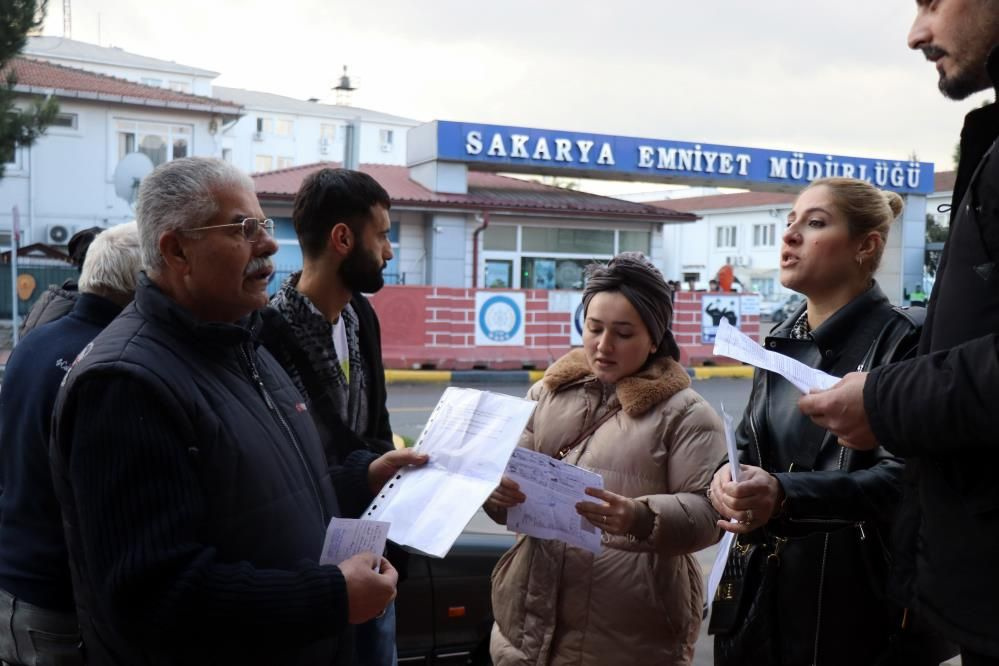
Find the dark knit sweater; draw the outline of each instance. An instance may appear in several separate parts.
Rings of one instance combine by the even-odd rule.
[[[57,402],[52,453],[56,488],[63,505],[79,615],[90,664],[175,664],[185,663],[294,664],[341,664],[344,652],[335,640],[348,627],[345,581],[337,567],[317,565],[327,519],[337,511],[330,475],[315,429],[298,393],[273,358],[253,344],[257,318],[243,326],[201,323],[166,297],[155,285],[143,278],[134,303],[95,340],[93,349],[71,370]],[[366,468],[343,472],[339,481],[363,487]]]

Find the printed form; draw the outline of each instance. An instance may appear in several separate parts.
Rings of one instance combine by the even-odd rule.
[[[841,379],[805,365],[792,358],[765,349],[723,319],[717,331],[713,351],[714,355],[725,356],[762,369],[774,372],[784,377],[803,393],[807,394],[811,389],[829,389]]]
[[[535,406],[533,401],[478,390],[450,387],[445,390],[414,448],[430,457],[424,467],[403,469],[386,485],[365,512],[364,519],[390,522],[388,538],[401,545],[435,557],[444,557],[471,518],[499,483],[512,453]]]
[[[506,476],[517,482],[527,499],[525,503],[507,509],[507,528],[512,531],[543,539],[553,539],[597,553],[601,550],[601,533],[596,527],[576,512],[575,504],[581,501],[600,501],[584,493],[586,487],[603,488],[603,480],[599,474],[575,466],[541,453],[518,447],[514,451],[506,469]]]
[[[726,531],[719,544],[715,559],[709,575],[707,590],[707,607],[709,612],[722,577],[736,534]],[[740,481],[740,468],[738,452],[734,432],[734,421],[732,416],[728,414],[722,405],[721,414],[723,418],[728,456],[732,479],[736,482]]]

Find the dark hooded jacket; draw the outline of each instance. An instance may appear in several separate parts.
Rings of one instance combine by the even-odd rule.
[[[994,570],[999,558],[999,484],[995,479],[999,464],[999,264],[999,157],[995,143],[999,132],[999,106],[992,104],[967,114],[961,138],[960,161],[953,197],[950,233],[938,270],[919,347],[918,359],[872,371],[865,384],[864,401],[871,427],[879,442],[894,454],[905,457],[915,472],[918,493],[910,520],[916,602],[921,611],[944,635],[973,652],[999,657],[999,579]],[[988,65],[993,82],[999,82],[999,50],[993,50]]]

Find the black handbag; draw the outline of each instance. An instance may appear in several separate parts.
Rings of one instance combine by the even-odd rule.
[[[739,537],[734,541],[720,582],[713,601],[708,633],[715,636],[714,655],[715,666],[735,666],[739,664],[776,664],[777,632],[776,616],[777,606],[777,577],[779,566],[779,551],[786,539],[766,535],[760,543],[742,543]]]

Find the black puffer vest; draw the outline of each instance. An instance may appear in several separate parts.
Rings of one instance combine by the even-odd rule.
[[[197,532],[206,552],[219,562],[246,562],[256,569],[293,570],[304,560],[316,561],[322,549],[327,521],[339,513],[323,451],[308,413],[301,409],[302,398],[273,357],[254,342],[259,316],[255,314],[243,325],[199,323],[142,275],[135,300],[82,354],[67,376],[54,409],[52,461],[56,490],[62,505],[76,599],[88,663],[132,666],[161,664],[334,664],[339,647],[332,637],[305,646],[281,645],[263,635],[237,644],[228,639],[210,641],[212,618],[204,618],[204,634],[196,638],[179,634],[169,647],[144,645],[121,627],[121,617],[108,615],[108,581],[98,580],[88,569],[69,469],[73,422],[59,416],[73,413],[74,387],[87,380],[114,381],[114,377],[130,377],[152,392],[187,436],[175,444],[187,450],[207,504]],[[108,405],[106,409],[121,410],[123,419],[142,416],[128,414],[128,405]],[[87,416],[75,413],[77,421]]]

